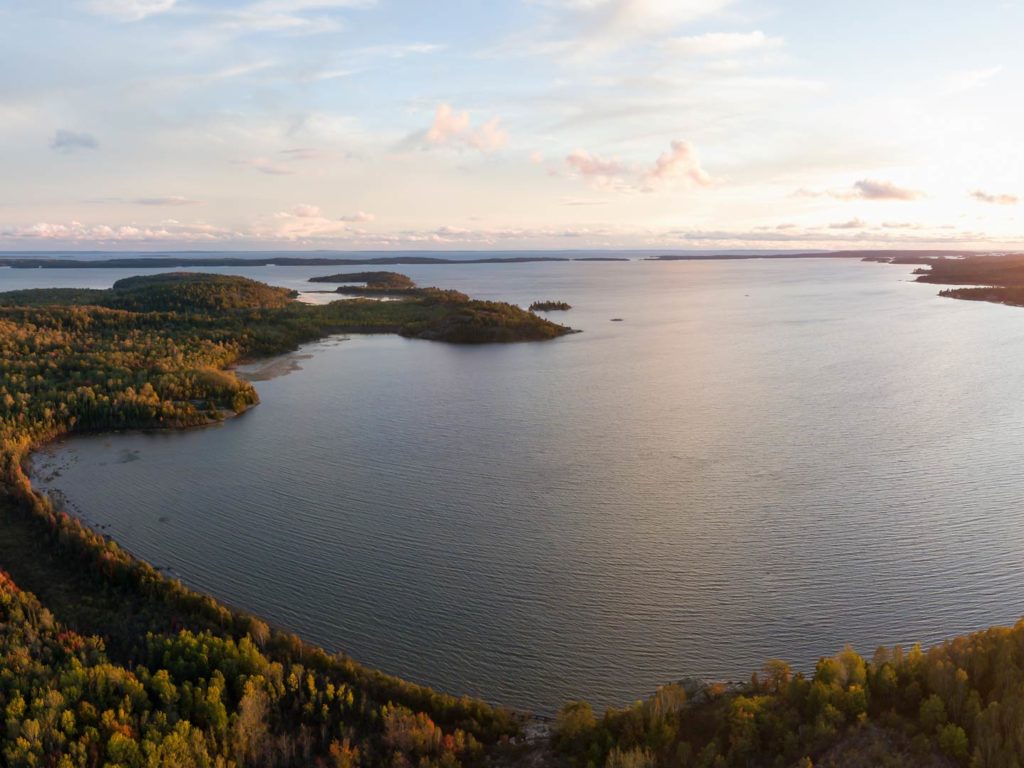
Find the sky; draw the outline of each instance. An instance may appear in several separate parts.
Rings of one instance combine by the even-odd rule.
[[[613,249],[1024,248],[1024,157],[1019,138],[1024,110],[1024,1],[798,0],[0,0],[0,250]]]

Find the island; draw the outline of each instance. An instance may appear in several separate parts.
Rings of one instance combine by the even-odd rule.
[[[456,343],[545,340],[570,332],[525,310],[433,288],[388,302],[359,298],[312,307],[295,301],[295,292],[239,277],[173,273],[118,281],[111,289],[28,290],[0,294],[0,637],[0,701],[5,717],[0,763],[13,766],[161,768],[286,766],[424,768],[555,766],[567,768],[688,768],[927,766],[994,768],[1017,765],[1024,750],[1024,623],[970,634],[931,648],[879,648],[867,659],[849,648],[821,658],[812,671],[795,671],[782,661],[768,661],[748,681],[727,683],[672,681],[635,704],[597,714],[586,702],[569,702],[552,721],[420,687],[371,669],[186,587],[65,513],[32,487],[25,470],[32,449],[69,433],[194,427],[216,422],[256,405],[257,392],[231,370],[241,360],[286,351],[330,333],[383,332]]]
[[[532,311],[542,311],[546,312],[555,311],[567,311],[573,308],[571,305],[563,301],[537,301],[532,303],[528,308]]]
[[[360,272],[342,273],[310,278],[308,282],[319,283],[361,283],[370,288],[383,289],[406,289],[415,287],[415,282],[405,275],[400,273],[387,271],[368,271]]]

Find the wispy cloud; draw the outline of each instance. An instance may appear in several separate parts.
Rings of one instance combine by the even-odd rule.
[[[377,217],[373,214],[362,211],[358,211],[355,213],[338,217],[339,221],[347,223],[369,223],[375,221]]]
[[[973,90],[984,85],[1005,71],[1003,66],[994,66],[988,68],[965,70],[953,73],[947,80],[947,91],[951,93],[959,93]]]
[[[91,0],[85,5],[92,13],[127,22],[139,21],[149,16],[164,13],[172,9],[176,4],[176,0]]]
[[[203,201],[188,198],[181,196],[160,196],[156,197],[148,197],[136,198],[133,202],[138,205],[160,207],[168,206],[175,207],[201,205]]]
[[[862,179],[855,182],[850,189],[838,189],[819,191],[803,188],[796,190],[791,196],[801,198],[829,197],[841,200],[900,201],[911,201],[925,197],[923,192],[899,186],[890,181],[870,179]]]
[[[555,12],[549,23],[552,49],[579,53],[608,51],[650,35],[669,33],[680,25],[718,13],[732,4],[733,0],[538,0],[536,4]]]
[[[970,193],[971,197],[980,202],[991,204],[1004,205],[1016,205],[1019,201],[1019,196],[1012,194],[993,194],[985,192],[981,190],[975,190]]]
[[[855,218],[847,221],[829,224],[829,229],[837,230],[858,229],[863,229],[868,226],[867,222],[859,218]]]
[[[246,166],[266,175],[281,176],[295,175],[302,170],[302,164],[308,161],[325,159],[328,155],[320,150],[310,147],[298,147],[282,150],[271,156],[263,155],[236,161],[236,164]]]
[[[83,132],[78,132],[65,129],[58,129],[50,142],[50,148],[60,153],[69,154],[79,150],[95,150],[99,148],[99,142],[93,135]]]
[[[785,44],[781,37],[771,37],[759,30],[747,33],[709,33],[693,36],[674,37],[666,43],[666,48],[673,53],[685,56],[702,57],[735,56],[734,55],[779,48]]]

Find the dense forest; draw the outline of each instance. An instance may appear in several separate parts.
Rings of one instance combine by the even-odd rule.
[[[108,291],[52,290],[0,293],[0,564],[9,576],[0,572],[0,763],[11,766],[184,768],[190,766],[389,766],[556,765],[571,768],[627,768],[791,766],[954,766],[1020,768],[1024,763],[1024,624],[963,637],[933,649],[880,649],[868,660],[849,649],[820,661],[810,676],[773,661],[746,683],[730,685],[670,684],[633,706],[597,714],[586,702],[570,702],[556,717],[549,742],[522,743],[524,717],[471,699],[448,696],[375,672],[185,588],[64,513],[31,488],[23,467],[32,447],[68,432],[207,424],[257,403],[255,390],[229,369],[244,357],[280,352],[330,332],[374,330],[455,341],[549,339],[567,330],[509,305],[475,302],[458,293],[423,288],[401,301],[348,300],[314,308],[294,302],[290,292],[235,277],[174,274],[121,281]]]

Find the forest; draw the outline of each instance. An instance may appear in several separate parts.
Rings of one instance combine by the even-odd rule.
[[[120,281],[112,289],[20,291],[0,295],[0,567],[0,709],[3,713],[0,763],[11,766],[184,768],[190,766],[388,766],[392,767],[553,765],[574,768],[953,766],[1020,768],[1024,763],[1024,623],[965,636],[934,648],[879,649],[868,659],[849,649],[822,658],[807,674],[774,660],[742,684],[669,684],[633,706],[597,713],[585,701],[566,704],[553,723],[550,740],[522,741],[527,715],[436,692],[369,669],[186,588],[60,510],[32,488],[24,469],[32,448],[70,432],[202,426],[257,404],[256,390],[230,370],[241,359],[285,351],[329,333],[373,330],[448,341],[551,339],[568,331],[510,305],[473,301],[456,292],[427,288],[399,301],[346,300],[315,308],[294,301],[291,292],[236,277],[172,274]]]

